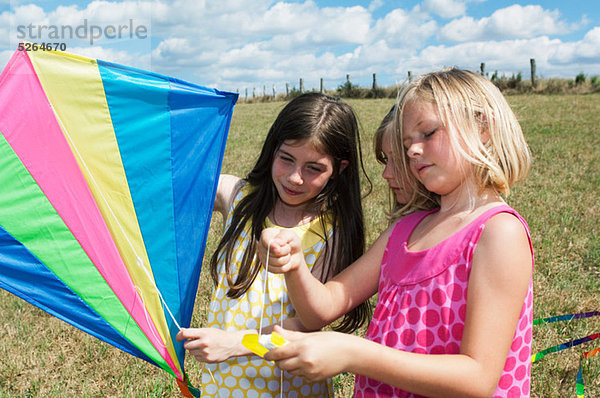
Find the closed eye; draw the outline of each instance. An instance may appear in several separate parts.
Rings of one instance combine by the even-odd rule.
[[[309,170],[314,171],[312,172],[320,173],[324,171],[320,168],[316,166],[308,166]]]

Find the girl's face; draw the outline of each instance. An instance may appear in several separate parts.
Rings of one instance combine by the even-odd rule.
[[[314,149],[313,145],[305,140],[300,141],[285,141],[276,152],[272,167],[272,178],[280,199],[284,203],[291,206],[298,206],[307,204],[319,194],[331,177],[333,172],[333,161],[331,157]]]
[[[405,204],[409,201],[412,191],[409,183],[399,176],[396,175],[394,157],[392,150],[392,140],[393,128],[388,126],[382,136],[381,149],[386,159],[385,167],[383,171],[382,176],[387,182],[390,188],[393,192],[396,200],[399,204]]]
[[[454,191],[465,179],[466,170],[470,170],[466,160],[457,159],[452,150],[447,128],[443,124],[434,104],[416,99],[406,103],[403,115],[403,144],[408,154],[411,171],[420,182],[430,191],[442,195],[446,195]]]

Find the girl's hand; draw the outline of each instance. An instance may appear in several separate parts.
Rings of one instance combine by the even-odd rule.
[[[305,333],[288,331],[276,326],[275,331],[283,336],[289,342],[281,347],[270,351],[263,357],[267,360],[276,362],[277,366],[296,376],[302,377],[314,381],[323,380],[338,374],[344,371],[348,360],[346,353],[348,347],[344,348],[347,335],[334,332],[325,332]]]
[[[241,342],[244,334],[250,331],[236,332],[229,332],[214,328],[192,328],[186,329],[182,328],[176,336],[176,340],[180,342],[186,340],[182,346],[200,362],[213,363],[222,362],[234,356],[244,355]]]
[[[301,245],[301,241],[298,235],[290,230],[275,228],[267,228],[262,231],[261,238],[258,247],[258,253],[261,263],[265,264],[267,260],[267,251],[269,251],[268,266],[268,270],[273,273],[284,274],[296,270],[306,263],[305,261]]]

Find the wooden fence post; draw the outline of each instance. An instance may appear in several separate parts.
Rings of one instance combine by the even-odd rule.
[[[483,61],[480,65],[480,74],[483,76],[485,76],[485,64]]]
[[[290,91],[289,83],[286,83],[286,97],[289,97],[289,89]]]
[[[536,63],[534,58],[531,58],[530,60],[531,74],[531,79],[532,87],[536,88]]]
[[[304,83],[303,78],[300,78],[299,81],[300,90],[300,94],[304,93]]]
[[[377,90],[376,73],[373,73],[373,79],[372,86],[372,90],[375,91]]]
[[[320,78],[320,93],[323,94],[324,92],[324,79],[322,78]]]

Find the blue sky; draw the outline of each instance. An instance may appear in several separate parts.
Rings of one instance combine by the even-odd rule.
[[[93,1],[47,0],[30,1],[0,0],[0,67],[4,67],[20,41],[64,43],[69,52],[150,70],[203,85],[231,91],[284,92],[286,83],[295,88],[302,77],[306,88],[318,88],[322,77],[326,88],[334,88],[345,82],[347,73],[355,84],[370,86],[374,72],[380,85],[392,85],[405,79],[408,71],[417,74],[448,66],[457,66],[477,71],[484,61],[487,72],[511,75],[520,72],[528,78],[530,58],[536,58],[538,76],[574,78],[580,71],[588,75],[600,75],[600,9],[595,0],[547,1],[463,0],[384,1],[294,0],[279,1],[261,0]]]

